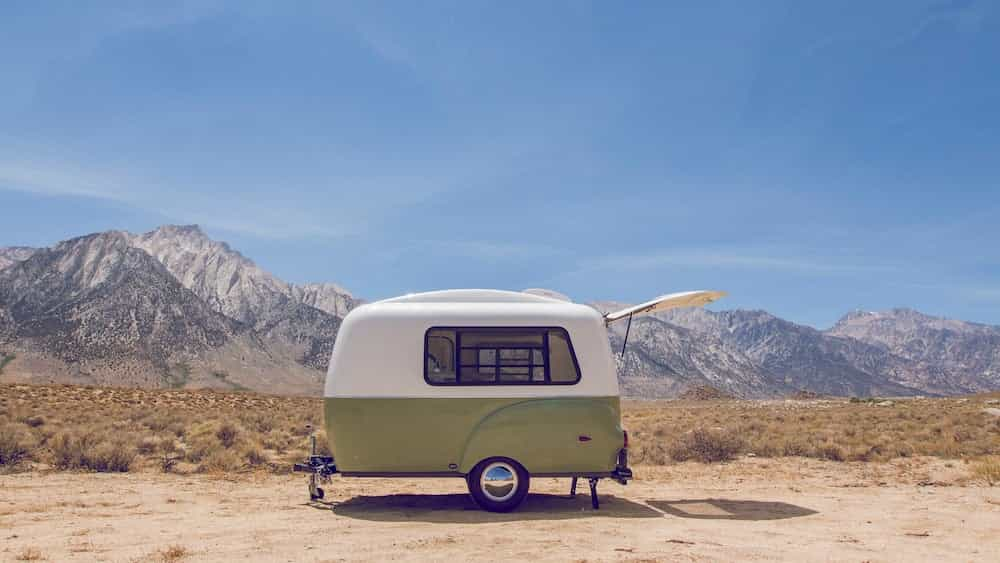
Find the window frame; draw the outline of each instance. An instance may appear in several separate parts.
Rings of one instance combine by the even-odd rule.
[[[424,332],[423,347],[423,374],[425,383],[432,386],[454,387],[511,386],[565,386],[578,384],[582,378],[582,371],[568,330],[560,326],[431,326]],[[469,347],[465,349],[476,349],[477,363],[480,349],[496,349],[498,361],[493,381],[461,381],[462,357],[461,334],[463,333],[485,332],[534,333],[542,336],[543,365],[527,364],[523,366],[506,366],[510,367],[544,367],[544,379],[540,381],[533,381],[532,368],[528,372],[528,381],[499,381],[501,367],[499,363],[499,347]],[[427,360],[429,341],[432,331],[455,331],[455,340],[452,344],[454,355],[452,359],[455,370],[455,382],[436,382],[429,379]],[[559,332],[565,338],[576,377],[573,381],[551,381],[551,366],[549,344],[549,332]],[[511,347],[515,349],[526,349],[533,350],[528,356],[533,356],[534,348]]]

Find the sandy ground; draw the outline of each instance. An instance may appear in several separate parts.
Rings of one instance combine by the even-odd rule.
[[[333,479],[323,503],[308,503],[304,476],[243,475],[228,479],[203,475],[27,473],[0,476],[0,561],[14,561],[18,556],[39,555],[51,561],[139,561],[174,560],[163,555],[169,546],[181,546],[181,561],[494,560],[610,561],[695,560],[1000,561],[1000,490],[967,482],[961,462],[907,460],[890,464],[851,464],[799,459],[771,460],[747,459],[720,466],[686,464],[664,468],[637,468],[640,479],[626,487],[602,481],[600,511],[592,511],[584,482],[576,499],[567,497],[568,480],[539,479],[532,482],[532,494],[517,513],[495,514],[479,511],[465,492],[463,481],[448,479]]]

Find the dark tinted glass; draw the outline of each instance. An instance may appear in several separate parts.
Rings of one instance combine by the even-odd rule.
[[[425,378],[429,384],[440,385],[574,384],[581,378],[568,333],[562,328],[512,328],[450,327],[429,329],[426,337]]]

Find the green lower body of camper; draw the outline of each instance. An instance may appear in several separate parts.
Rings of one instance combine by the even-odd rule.
[[[459,476],[468,474],[477,463],[489,457],[505,457],[518,461],[531,475],[607,475],[615,470],[623,444],[619,397],[586,397],[577,398],[325,398],[325,417],[327,434],[338,470],[345,475]]]

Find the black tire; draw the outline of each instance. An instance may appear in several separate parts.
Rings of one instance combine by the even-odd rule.
[[[508,512],[518,507],[527,496],[530,484],[530,475],[517,461],[508,458],[494,457],[483,460],[475,466],[467,477],[467,484],[471,495],[478,505],[485,510],[493,512]],[[483,478],[486,473],[494,475],[493,482],[500,485],[490,485],[490,480]],[[513,482],[505,478],[509,475],[513,477]]]

